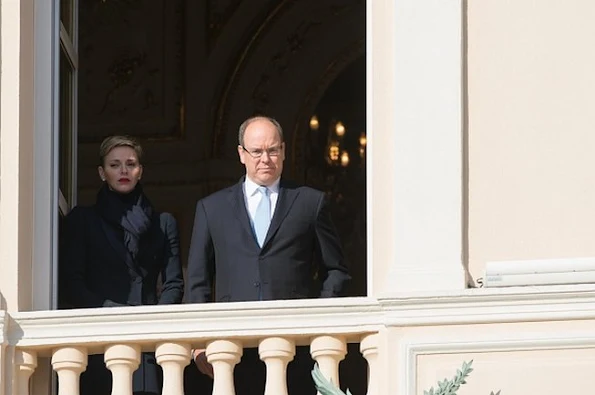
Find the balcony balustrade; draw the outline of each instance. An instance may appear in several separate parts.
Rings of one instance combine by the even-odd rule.
[[[256,349],[266,368],[265,395],[287,395],[286,373],[298,346],[307,346],[323,375],[334,383],[352,378],[339,375],[340,362],[358,352],[353,344],[358,344],[362,368],[367,364],[367,383],[354,395],[403,395],[420,394],[448,372],[455,372],[463,361],[474,359],[475,370],[469,386],[473,393],[487,393],[494,388],[513,395],[524,393],[520,388],[540,388],[547,393],[550,388],[562,389],[563,385],[552,381],[542,383],[540,378],[558,376],[558,371],[580,375],[575,388],[580,388],[590,379],[592,352],[595,348],[595,286],[571,286],[468,290],[396,295],[386,299],[350,298],[108,308],[26,312],[0,312],[0,395],[53,394],[48,372],[50,368],[56,373],[59,395],[78,395],[80,374],[86,370],[88,355],[103,354],[106,367],[113,373],[112,395],[130,395],[132,391],[132,374],[138,366],[142,352],[154,352],[157,362],[163,369],[163,395],[184,395],[184,369],[191,361],[191,349],[202,348],[214,371],[213,395],[235,395],[233,372],[246,348]],[[506,382],[491,374],[492,366],[498,366],[504,377],[515,376],[520,387],[505,387]],[[534,373],[519,375],[513,362],[521,357],[536,369]],[[550,364],[539,366],[547,352]]]
[[[240,361],[244,347],[257,347],[260,358],[266,366],[265,395],[287,395],[286,371],[296,352],[296,346],[309,346],[312,359],[317,362],[322,373],[334,383],[339,383],[339,365],[346,355],[348,342],[362,344],[361,352],[373,367],[377,348],[374,338],[380,328],[379,305],[375,302],[360,298],[322,300],[257,302],[244,303],[154,306],[67,310],[20,313],[11,341],[16,344],[15,359],[17,394],[29,394],[30,379],[37,366],[39,357],[51,357],[51,364],[58,377],[58,395],[79,395],[79,377],[86,368],[88,355],[103,353],[106,367],[112,372],[112,395],[132,395],[132,374],[138,368],[142,352],[155,352],[156,361],[163,369],[163,395],[184,395],[184,369],[191,361],[191,349],[204,347],[207,360],[212,364],[214,373],[213,395],[235,395],[233,375],[234,367]],[[378,395],[373,386],[367,395]]]

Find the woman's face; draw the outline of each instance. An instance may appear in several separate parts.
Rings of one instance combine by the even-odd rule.
[[[142,165],[140,165],[137,155],[133,148],[125,146],[120,146],[112,149],[107,155],[104,160],[103,166],[98,166],[98,171],[101,179],[106,182],[111,190],[123,194],[127,194],[134,190],[142,175]]]

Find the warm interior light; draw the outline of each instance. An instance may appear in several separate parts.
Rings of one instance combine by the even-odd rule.
[[[360,136],[359,141],[361,147],[365,147],[367,143],[367,141],[366,134],[362,132]]]
[[[316,115],[313,115],[310,120],[309,125],[310,125],[310,129],[314,130],[318,130],[319,128],[319,121]]]
[[[344,168],[345,167],[349,164],[349,155],[347,151],[343,151],[341,155],[341,164]]]
[[[338,143],[334,142],[330,144],[329,149],[329,159],[334,162],[339,160],[339,148]]]
[[[335,127],[335,131],[337,135],[337,136],[342,137],[345,133],[346,129],[344,125],[340,121],[336,123]]]

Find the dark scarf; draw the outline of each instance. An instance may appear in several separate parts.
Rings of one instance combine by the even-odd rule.
[[[105,182],[97,195],[97,200],[96,205],[101,216],[107,222],[118,230],[123,231],[123,236],[124,244],[135,262],[139,249],[139,243],[142,236],[150,228],[153,211],[151,204],[144,194],[141,185],[137,184],[136,188],[131,192],[127,194],[120,194],[109,189]]]

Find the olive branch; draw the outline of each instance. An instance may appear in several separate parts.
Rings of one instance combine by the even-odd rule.
[[[424,391],[424,395],[455,395],[461,385],[466,384],[466,379],[473,370],[472,366],[473,360],[467,362],[463,362],[461,369],[458,369],[454,377],[449,380],[445,379],[437,383],[437,388],[431,387],[429,391]],[[325,378],[320,371],[317,363],[312,370],[312,376],[318,391],[321,395],[352,395],[348,389],[346,394],[338,388],[332,381]],[[501,395],[499,390],[496,394],[492,391],[489,395]]]

